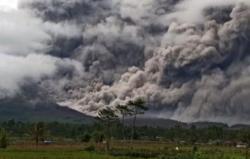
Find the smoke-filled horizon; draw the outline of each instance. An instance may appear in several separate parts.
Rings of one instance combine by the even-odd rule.
[[[244,0],[119,0],[19,0],[19,8],[0,9],[0,26],[3,30],[0,34],[0,99],[12,98],[21,94],[29,96],[29,89],[35,89],[37,93],[30,99],[40,98],[56,102],[61,105],[70,107],[86,114],[95,115],[98,110],[107,106],[112,106],[140,97],[144,98],[150,108],[149,116],[175,119],[187,122],[200,121],[216,121],[230,123],[250,123],[250,55],[250,0]]]

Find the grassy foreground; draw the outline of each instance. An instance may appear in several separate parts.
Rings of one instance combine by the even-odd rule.
[[[198,150],[194,153],[191,146],[178,146],[179,150],[176,150],[177,145],[172,145],[164,143],[144,142],[132,143],[124,143],[118,142],[112,145],[114,148],[111,152],[107,153],[104,152],[102,145],[97,146],[96,150],[86,151],[86,147],[90,145],[61,145],[45,146],[41,146],[37,147],[29,145],[20,145],[12,146],[5,150],[0,150],[0,159],[141,159],[145,158],[152,159],[246,159],[246,150],[219,146],[216,147],[212,146],[198,146]]]

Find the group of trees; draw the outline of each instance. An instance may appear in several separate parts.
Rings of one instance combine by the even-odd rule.
[[[37,122],[39,123],[35,123],[32,130],[33,139],[34,139],[37,146],[39,143],[39,141],[43,141],[45,136],[45,130],[46,132],[45,124],[42,122]]]
[[[6,147],[7,143],[17,142],[19,141],[32,142],[35,144],[37,140],[39,144],[42,140],[51,140],[57,143],[66,142],[87,142],[91,141],[95,143],[100,143],[106,140],[107,135],[111,141],[111,137],[116,140],[127,140],[132,138],[133,126],[132,124],[124,124],[123,119],[121,114],[117,113],[117,109],[115,112],[117,117],[116,120],[112,120],[109,124],[109,131],[107,131],[106,122],[104,125],[104,121],[101,121],[88,125],[81,124],[52,122],[48,123],[31,123],[17,122],[12,120],[7,122],[0,123],[0,148]],[[155,127],[146,126],[136,127],[137,136],[142,140],[149,140],[158,141],[158,140],[177,143],[193,144],[195,143],[228,144],[232,146],[239,142],[248,143],[250,144],[250,128],[247,127],[243,128],[232,128],[224,126],[194,127],[183,127],[177,125],[169,128]],[[129,122],[133,121],[133,116],[128,115],[130,116]],[[128,117],[126,114],[124,118]],[[126,119],[126,123],[128,122]]]
[[[132,118],[133,118],[132,129],[131,139],[135,139],[137,138],[136,127],[136,120],[138,115],[140,114],[144,114],[144,112],[148,110],[148,109],[145,104],[145,101],[141,98],[139,98],[135,100],[130,100],[127,104],[123,105],[118,104],[113,110],[111,107],[107,107],[99,111],[98,115],[98,119],[102,122],[105,128],[106,147],[107,151],[110,149],[110,143],[112,134],[111,131],[112,126],[115,122],[120,121],[122,122],[120,122],[122,126],[122,133],[124,141],[125,139],[125,118],[128,116]]]
[[[119,133],[119,138],[126,139],[128,135],[125,133],[126,129],[125,122],[125,118],[129,117],[133,120],[131,128],[130,127],[131,132],[130,136],[131,140],[137,138],[136,127],[136,120],[138,115],[144,113],[148,109],[145,104],[144,100],[140,98],[130,101],[124,105],[118,105],[114,108],[106,107],[98,112],[98,119],[96,123],[92,125],[69,124],[65,124],[56,122],[48,123],[40,122],[34,123],[30,123],[16,122],[13,120],[6,122],[0,123],[0,128],[3,128],[0,132],[0,148],[6,148],[8,143],[7,138],[7,131],[8,135],[17,137],[22,138],[28,138],[33,140],[36,145],[45,140],[49,136],[68,138],[70,138],[84,142],[89,142],[92,138],[94,142],[103,142],[105,139],[106,145],[106,149],[109,150],[110,148],[110,141],[113,136],[112,130],[115,126],[116,132],[116,138]]]
[[[40,122],[33,124],[31,131],[32,133],[32,137],[34,140],[37,146],[39,143],[39,142],[44,140],[45,133],[46,129],[45,128],[45,124],[43,122]],[[7,148],[7,147],[9,143],[7,133],[5,129],[3,128],[1,128],[0,131],[0,149],[4,149]]]
[[[100,110],[98,114],[98,120],[94,123],[88,125],[73,123],[61,123],[57,122],[43,123],[45,122],[31,123],[17,122],[13,120],[0,123],[0,148],[6,148],[12,137],[16,140],[18,138],[25,140],[32,140],[37,145],[42,141],[49,139],[57,141],[57,139],[70,139],[74,142],[87,142],[92,141],[96,143],[106,142],[106,149],[110,150],[111,146],[111,142],[113,138],[117,140],[133,140],[139,138],[145,140],[161,140],[178,143],[178,142],[183,143],[184,142],[188,144],[204,143],[208,143],[212,141],[216,141],[216,143],[235,143],[239,141],[250,144],[250,128],[245,127],[244,129],[236,129],[225,126],[216,126],[199,128],[194,126],[189,127],[185,126],[177,125],[174,127],[165,128],[159,127],[150,127],[146,126],[138,127],[137,124],[138,115],[145,113],[148,109],[144,100],[140,98],[132,100],[123,105],[119,104],[115,107],[110,107],[108,106]]]

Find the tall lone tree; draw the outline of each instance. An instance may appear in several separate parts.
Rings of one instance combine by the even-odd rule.
[[[146,108],[145,101],[141,98],[137,98],[136,100],[132,101],[132,100],[128,102],[127,106],[128,105],[130,107],[131,107],[133,118],[133,122],[132,135],[132,139],[136,139],[137,136],[136,131],[136,124],[137,116],[140,114],[144,114],[146,110],[147,112],[148,108],[147,106]]]
[[[111,146],[110,147],[111,137],[111,133],[112,135],[111,130],[112,124],[117,121],[118,117],[115,112],[115,111],[110,108],[111,107],[107,107],[103,109],[98,112],[98,119],[103,122],[104,126],[105,126],[105,130],[106,144],[106,150],[109,151]]]
[[[129,108],[129,107],[125,105],[120,105],[120,104],[116,106],[116,108],[121,116],[122,131],[123,139],[124,141],[125,139],[125,118],[127,115],[131,115],[132,113],[132,112]]]
[[[43,122],[39,122],[35,124],[34,125],[33,129],[32,131],[36,145],[37,145],[40,143],[38,142],[44,139],[45,131],[45,124]]]
[[[248,159],[249,157],[249,151],[248,153],[250,142],[250,133],[249,132],[245,132],[245,134],[243,136],[243,140],[247,145],[246,146],[245,155],[245,159]]]
[[[1,129],[0,132],[0,148],[4,149],[7,148],[8,144],[7,134],[5,130],[6,129]]]

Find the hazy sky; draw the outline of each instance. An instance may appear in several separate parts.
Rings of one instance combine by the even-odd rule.
[[[6,10],[13,9],[17,9],[18,5],[18,0],[1,0],[0,3],[0,9],[1,9],[4,10],[2,9]]]

